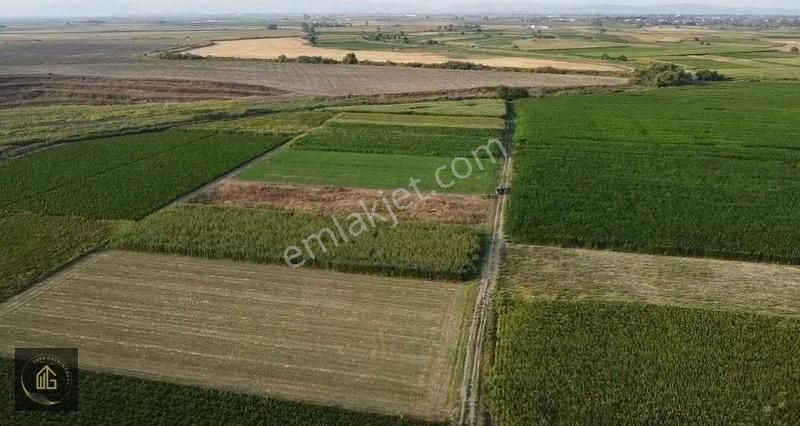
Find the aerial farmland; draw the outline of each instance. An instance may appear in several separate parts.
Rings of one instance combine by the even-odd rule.
[[[39,17],[0,17],[0,393],[0,424],[530,425],[535,424],[800,424],[800,259],[800,22],[794,14],[708,8],[709,13],[589,13],[509,13],[494,11],[453,13],[321,12],[251,14],[233,1],[237,13],[201,16],[149,7],[143,18],[133,12],[92,17],[45,17],[32,5],[19,8]]]

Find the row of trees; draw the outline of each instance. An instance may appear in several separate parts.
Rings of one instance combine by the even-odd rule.
[[[670,63],[660,62],[654,62],[644,68],[635,71],[635,83],[641,86],[652,87],[661,87],[676,86],[728,80],[728,78],[716,71],[706,70],[699,70],[694,73],[688,72],[678,65]]]

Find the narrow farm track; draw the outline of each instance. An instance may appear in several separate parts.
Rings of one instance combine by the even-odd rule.
[[[294,143],[299,140],[308,135],[308,133],[324,125],[329,121],[334,119],[343,113],[339,113],[312,129],[306,131],[294,137],[285,143],[243,164],[212,181],[189,193],[177,199],[163,208],[156,211],[151,214],[155,214],[164,209],[172,207],[176,205],[183,204],[193,199],[199,195],[213,188],[222,182],[226,180],[234,177],[256,164],[273,158],[284,151]]]
[[[475,425],[485,423],[480,415],[482,382],[481,384],[482,357],[487,330],[491,314],[491,305],[497,277],[504,240],[505,213],[508,197],[508,190],[502,194],[498,194],[493,211],[493,223],[490,247],[482,268],[482,275],[473,315],[462,378],[461,393],[461,406],[459,415],[458,424],[465,425]],[[506,148],[507,154],[500,177],[499,187],[504,188],[510,188],[512,173],[512,144],[516,126],[516,116],[513,102],[507,102],[507,122],[503,141]]]

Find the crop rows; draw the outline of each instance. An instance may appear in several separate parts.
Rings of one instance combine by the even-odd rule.
[[[433,115],[466,116],[500,117],[504,117],[506,113],[505,105],[503,101],[495,99],[477,99],[473,100],[449,101],[422,102],[380,105],[363,105],[332,107],[325,109],[332,111],[365,112],[378,113]]]
[[[298,140],[292,149],[327,151],[431,156],[450,157],[462,156],[471,158],[478,147],[485,145],[491,140],[502,138],[502,129],[487,129],[444,127],[421,127],[340,123],[329,123],[323,127]],[[493,143],[492,151],[495,156],[501,156],[500,147]],[[477,154],[483,158],[489,155],[480,149]]]
[[[476,117],[441,115],[424,115],[381,113],[343,112],[336,117],[331,121],[341,123],[387,125],[421,127],[433,127],[483,129],[503,129],[505,124],[503,118],[493,117]]]
[[[303,249],[305,254],[296,261],[305,260],[306,265],[348,272],[367,272],[435,279],[456,280],[470,279],[477,274],[481,247],[481,236],[474,230],[459,226],[429,223],[401,222],[394,229],[387,223],[376,222],[374,229],[367,220],[367,232],[352,233],[349,242],[345,242],[332,219],[300,213],[262,208],[229,208],[213,206],[191,205],[167,209],[136,224],[126,233],[116,238],[114,245],[125,250],[160,252],[207,258],[231,259],[261,263],[284,264],[287,247],[294,246]],[[310,252],[304,244],[305,239],[316,234],[321,235],[322,248],[318,240],[309,240]],[[340,216],[339,224],[348,231],[353,221]],[[327,228],[333,233],[320,233]]]
[[[661,254],[690,255],[800,263],[800,195],[795,186],[800,174],[800,131],[793,124],[793,114],[800,106],[800,87],[779,85],[734,85],[692,90],[668,90],[624,95],[570,96],[521,102],[516,151],[514,194],[509,215],[509,229],[516,240],[522,242],[605,248]]]
[[[198,387],[187,386],[82,370],[79,377],[80,395],[80,410],[56,415],[46,412],[14,412],[14,398],[4,398],[0,404],[0,416],[16,424],[58,425],[69,424],[152,424],[155,420],[153,413],[159,413],[158,420],[164,424],[229,424],[233,422],[241,424],[324,426],[364,424],[377,425],[430,425],[437,424],[408,418],[358,412],[332,407],[317,406],[305,403],[266,398]],[[14,360],[0,358],[0,389],[12,389],[14,378]]]
[[[112,223],[95,221],[74,217],[50,217],[27,213],[13,213],[0,211],[0,227],[3,231],[0,235],[0,302],[21,292],[30,285],[64,264],[94,249],[110,237],[113,231]]]
[[[503,307],[496,361],[489,384],[490,407],[501,424],[520,425],[561,423],[566,424],[797,424],[800,420],[800,360],[797,356],[797,343],[800,339],[800,322],[773,317],[698,309],[621,303],[540,301],[535,303],[511,302]]]
[[[456,179],[450,167],[453,159],[448,157],[441,157],[406,155],[372,154],[365,153],[310,151],[289,149],[270,160],[255,165],[238,176],[243,180],[363,188],[388,189],[409,188],[411,179],[419,179],[418,188],[422,191],[431,191],[454,193],[489,193],[493,190],[500,167],[500,158],[493,163],[489,159],[482,159],[483,171],[476,163],[472,163],[472,171],[465,179]],[[437,183],[435,173],[440,167],[444,167],[439,175],[441,182],[451,186],[444,188]],[[466,166],[460,165],[458,171],[463,174],[467,172]]]
[[[53,215],[71,215],[107,219],[139,219],[156,209],[248,160],[288,140],[287,136],[253,136],[189,132],[166,132],[74,144],[9,162],[0,167],[0,192],[8,203],[5,208],[18,211],[31,211]]]

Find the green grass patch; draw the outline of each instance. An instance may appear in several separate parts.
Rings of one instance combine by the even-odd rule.
[[[52,215],[72,215],[103,219],[138,219],[190,191],[286,141],[286,136],[253,136],[173,131],[90,141],[60,147],[0,164],[0,208],[17,211],[31,211]]]
[[[242,173],[239,178],[243,180],[303,184],[326,185],[346,187],[383,189],[408,188],[412,178],[421,180],[417,187],[423,191],[435,190],[439,192],[460,193],[488,193],[494,191],[500,164],[499,160],[493,165],[489,159],[482,159],[484,170],[479,170],[475,159],[471,158],[473,171],[466,179],[459,180],[455,178],[451,169],[452,157],[442,157],[407,155],[367,154],[363,153],[311,151],[288,149],[272,159],[255,165]],[[439,175],[441,183],[453,186],[442,188],[436,180],[436,171],[441,167],[445,167]],[[463,175],[467,170],[465,165],[459,164],[457,171]]]
[[[800,358],[796,355],[800,336],[800,322],[773,317],[686,308],[615,303],[511,302],[500,311],[502,316],[495,364],[489,382],[488,396],[493,414],[500,423],[509,425],[558,424],[794,424],[800,422]]]
[[[278,113],[262,116],[242,119],[223,121],[218,121],[190,127],[190,129],[211,131],[218,132],[251,134],[266,135],[271,134],[299,134],[319,126],[335,114],[331,112],[311,111],[305,112],[290,112]]]
[[[136,224],[113,240],[117,248],[138,251],[160,252],[208,258],[229,259],[272,264],[286,264],[285,255],[288,246],[297,246],[305,252],[294,264],[307,260],[306,266],[329,268],[345,272],[366,272],[434,279],[457,280],[468,280],[478,274],[481,240],[477,231],[465,227],[431,223],[401,222],[393,229],[392,223],[375,220],[375,227],[364,216],[366,231],[348,216],[336,218],[344,231],[339,231],[334,219],[288,211],[259,208],[237,208],[191,205],[167,209]],[[310,236],[319,234],[321,238],[308,240],[313,259],[304,243]],[[388,210],[379,207],[377,213],[389,218]],[[349,242],[341,238],[341,232],[345,232]]]
[[[430,115],[469,116],[504,117],[506,113],[505,105],[503,101],[498,99],[479,99],[475,100],[449,101],[420,102],[385,105],[364,105],[333,107],[326,109],[332,111],[340,111],[382,113],[409,114]]]
[[[329,123],[298,140],[291,149],[326,151],[433,156],[456,156],[473,157],[472,152],[493,140],[502,138],[502,129],[473,129],[441,127],[383,126],[379,125],[339,123]],[[491,144],[493,155],[501,155],[499,145]],[[477,155],[487,157],[487,152],[481,151]]]
[[[27,425],[104,424],[161,424],[170,425],[187,424],[210,425],[220,424],[299,425],[399,425],[425,425],[433,423],[407,418],[358,412],[332,407],[324,407],[295,402],[166,383],[82,370],[79,377],[80,395],[80,410],[68,413],[40,412],[14,412],[14,397],[4,398],[0,405],[0,417],[6,419],[4,424]],[[14,396],[14,360],[0,358],[0,391],[9,396]]]
[[[74,217],[50,217],[27,213],[0,212],[0,227],[3,231],[0,235],[0,303],[21,292],[53,271],[99,246],[110,237],[114,229],[113,223]]]
[[[800,172],[800,132],[794,117],[800,106],[800,84],[731,84],[704,88],[672,89],[630,94],[557,97],[519,102],[514,189],[509,215],[509,230],[517,241],[647,252],[657,254],[690,255],[800,263],[800,193],[796,190]]]
[[[365,124],[405,126],[426,127],[452,127],[468,129],[503,129],[505,125],[505,121],[501,118],[491,117],[473,117],[432,115],[424,116],[409,114],[379,113],[345,112],[337,116],[332,121],[338,123],[348,123]]]

